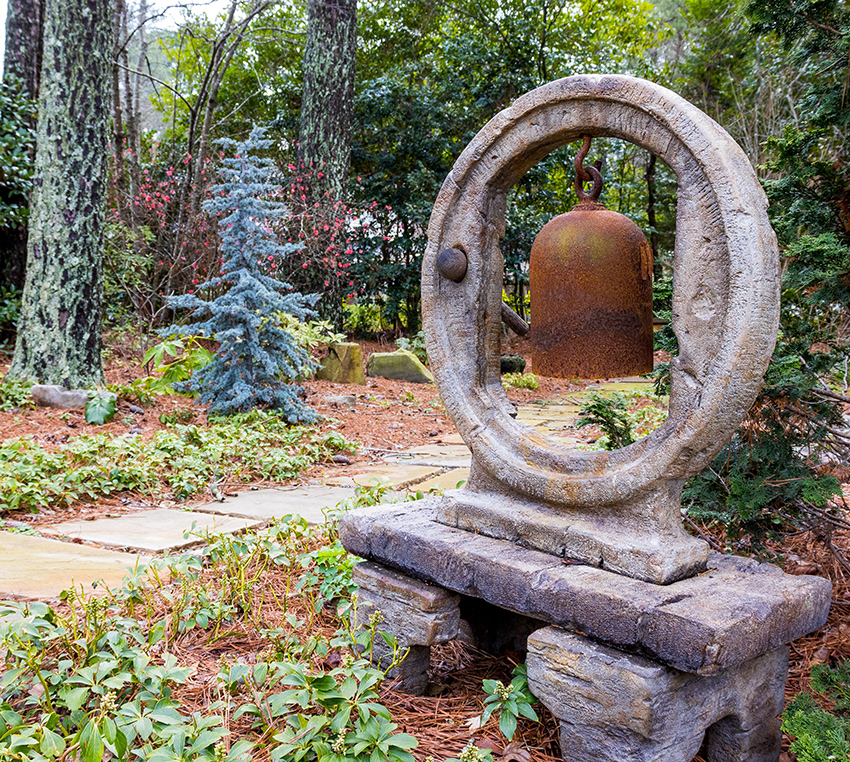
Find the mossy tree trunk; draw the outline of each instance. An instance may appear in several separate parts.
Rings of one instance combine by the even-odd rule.
[[[332,214],[335,202],[344,200],[350,165],[356,45],[356,0],[309,0],[307,40],[303,60],[303,83],[298,158],[310,191],[311,202],[322,204],[325,214]],[[318,307],[320,316],[331,321],[338,330],[342,327],[342,294],[338,278],[329,278],[330,289],[322,288],[325,278],[319,278],[319,291],[323,291]],[[320,233],[319,240],[311,242],[320,252],[328,248]]]
[[[103,233],[106,193],[105,177],[110,99],[111,5],[109,0],[46,0],[34,187],[31,201],[26,280],[14,359],[7,377],[83,388],[103,383],[101,326],[103,265]]]
[[[42,50],[43,0],[9,0],[7,10],[4,62],[4,76],[12,75],[21,78],[26,97],[35,100],[38,96]],[[0,228],[0,286],[22,288],[25,276],[27,229],[24,224]]]

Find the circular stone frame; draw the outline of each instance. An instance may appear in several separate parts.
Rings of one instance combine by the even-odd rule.
[[[465,148],[443,185],[432,212],[422,270],[423,323],[433,375],[447,410],[474,455],[474,464],[508,492],[571,508],[601,508],[620,505],[683,480],[703,469],[723,446],[755,400],[775,344],[779,314],[778,248],[767,214],[767,200],[748,159],[731,137],[711,118],[674,93],[652,82],[619,75],[581,75],[554,81],[526,94],[491,120]],[[668,421],[644,440],[612,452],[586,452],[569,448],[512,417],[513,409],[499,380],[500,326],[503,260],[498,244],[505,231],[506,194],[531,166],[559,147],[586,134],[623,139],[654,153],[672,168],[679,182],[672,324],[681,352],[671,363],[672,385]],[[435,265],[440,251],[457,247],[468,255],[468,272],[458,284],[440,276]]]

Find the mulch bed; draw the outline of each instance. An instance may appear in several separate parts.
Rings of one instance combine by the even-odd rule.
[[[493,719],[484,729],[472,731],[466,723],[482,711],[481,681],[486,677],[510,681],[511,655],[500,659],[476,652],[460,642],[434,649],[432,664],[435,696],[409,697],[385,685],[382,696],[402,729],[421,740],[415,757],[421,762],[430,756],[437,760],[457,754],[473,737],[481,748],[492,748],[497,759],[521,762],[554,762],[559,759],[556,721],[539,707],[542,723],[520,722],[515,744],[506,747]],[[305,382],[306,402],[328,418],[321,427],[335,429],[362,446],[359,453],[350,457],[351,463],[368,462],[388,450],[401,450],[429,443],[440,443],[455,430],[432,386],[369,378],[365,386],[341,385],[323,381]],[[834,587],[832,609],[827,624],[815,633],[791,644],[791,667],[785,693],[789,698],[808,686],[810,668],[817,663],[833,663],[850,657],[850,576],[820,538],[809,532],[786,536],[767,546],[773,560],[791,574],[819,574],[832,580]],[[198,425],[206,421],[205,409],[178,395],[159,395],[142,415],[130,412],[128,405],[122,403],[113,422],[99,427],[86,424],[81,413],[41,409],[0,412],[0,438],[32,436],[48,449],[81,434],[108,433],[123,434],[136,427],[146,439],[165,426],[159,418],[180,409],[189,409]],[[214,649],[203,641],[181,638],[175,656],[198,666],[192,683],[180,698],[189,706],[202,706],[213,700],[214,677],[219,658],[256,659],[261,643],[234,635],[222,638]],[[563,380],[541,378],[538,390],[510,389],[507,396],[516,403],[558,399],[584,386]],[[63,510],[60,517],[66,519],[77,513],[92,516],[138,509],[144,496],[127,495]],[[116,352],[106,371],[110,383],[127,383],[145,373],[138,366],[138,352]],[[344,394],[357,396],[356,408],[329,403],[324,398]],[[830,541],[840,548],[850,548],[850,539],[845,531],[835,531]],[[364,354],[393,349],[386,344],[363,342]],[[301,475],[303,481],[335,467],[323,463]],[[722,531],[703,527],[721,546],[725,541]],[[0,376],[6,372],[10,356],[0,354]],[[785,751],[780,762],[792,762],[796,758]],[[32,516],[20,515],[3,517],[28,520]],[[61,518],[41,515],[42,521]]]

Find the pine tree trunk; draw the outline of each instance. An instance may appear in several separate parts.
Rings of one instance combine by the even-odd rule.
[[[43,0],[8,0],[4,60],[4,75],[12,75],[22,78],[27,95],[33,99],[38,97],[39,81],[42,53]]]
[[[101,344],[103,226],[106,196],[106,166],[110,96],[111,4],[109,0],[47,0],[45,9],[44,64],[41,75],[36,162],[29,228],[27,274],[14,358],[7,377],[86,388],[103,382]]]
[[[320,202],[324,214],[332,214],[333,203],[344,199],[350,165],[356,44],[356,0],[309,0],[307,40],[303,61],[303,84],[298,159],[304,173],[312,203]],[[343,321],[342,294],[338,278],[331,276],[317,306],[320,317],[331,321],[337,330],[341,330]],[[310,243],[319,252],[325,252],[328,243],[320,233],[319,239]]]
[[[22,79],[27,97],[35,100],[38,95],[42,48],[43,0],[9,0],[7,7],[6,32],[4,60],[4,76],[13,75]],[[25,225],[0,229],[0,286],[23,288],[25,275],[27,230]]]
[[[310,181],[315,200],[321,198],[326,191],[334,200],[343,199],[350,163],[356,43],[356,0],[309,0],[307,41],[303,61],[303,85],[300,121],[299,158],[307,172],[314,171]],[[317,178],[320,171],[324,177]]]

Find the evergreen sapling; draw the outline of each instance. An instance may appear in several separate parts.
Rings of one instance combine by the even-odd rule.
[[[279,188],[270,180],[275,171],[273,160],[256,155],[271,145],[271,141],[264,138],[264,130],[255,127],[246,141],[220,140],[222,147],[235,149],[234,157],[223,159],[219,173],[221,182],[211,187],[211,198],[203,203],[204,211],[219,217],[222,257],[221,274],[198,286],[198,291],[221,293],[210,301],[191,293],[174,297],[170,302],[173,307],[192,310],[193,323],[163,329],[162,334],[213,338],[221,344],[212,362],[181,384],[182,390],[198,392],[200,402],[209,403],[209,413],[226,415],[259,407],[279,410],[290,423],[313,422],[318,416],[298,398],[299,388],[286,383],[315,365],[311,357],[282,326],[281,312],[302,320],[314,313],[310,308],[319,295],[306,295],[293,291],[291,286],[269,275],[286,256],[301,248],[302,244],[280,244],[272,231],[272,223],[286,212],[285,205],[270,198]]]

